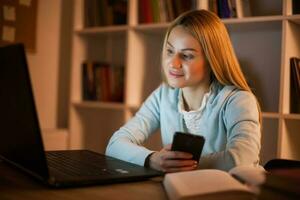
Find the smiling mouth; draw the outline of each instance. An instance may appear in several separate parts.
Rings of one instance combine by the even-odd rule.
[[[181,73],[176,72],[178,73],[171,71],[169,71],[169,75],[176,78],[182,77],[185,75]]]

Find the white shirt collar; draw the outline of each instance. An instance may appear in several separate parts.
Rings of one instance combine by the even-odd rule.
[[[209,88],[209,91],[204,94],[200,107],[196,110],[186,111],[184,107],[183,94],[182,89],[179,89],[179,90],[178,99],[179,97],[178,106],[178,110],[181,114],[188,113],[202,112],[202,109],[203,111],[207,103],[208,99],[212,92],[212,85],[214,84],[211,84]]]

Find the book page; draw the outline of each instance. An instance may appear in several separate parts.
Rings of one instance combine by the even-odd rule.
[[[246,193],[252,194],[251,190],[245,185],[234,179],[231,175],[226,172],[219,170],[209,169],[204,170],[196,170],[187,172],[183,172],[167,174],[164,179],[164,185],[168,194],[179,197],[196,196],[206,195],[210,194],[221,193],[230,191],[234,192],[235,191],[240,191]],[[179,198],[173,198],[176,199],[181,199]]]

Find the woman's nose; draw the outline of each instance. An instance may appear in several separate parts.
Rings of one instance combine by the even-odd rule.
[[[170,63],[172,68],[181,68],[181,63],[180,59],[178,55],[174,55],[172,59],[171,58],[171,63]]]

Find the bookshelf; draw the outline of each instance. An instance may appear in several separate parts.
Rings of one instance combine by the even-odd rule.
[[[168,22],[156,23],[139,23],[138,12],[138,0],[128,0],[127,24],[84,28],[84,0],[76,0],[74,8],[74,25],[72,59],[71,82],[70,125],[69,149],[88,148],[103,153],[110,136],[129,119],[133,116],[147,96],[160,84],[160,53],[164,34],[168,25]],[[300,57],[300,14],[292,15],[292,0],[250,0],[250,4],[252,15],[247,17],[222,19],[228,29],[229,33],[242,68],[250,84],[261,103],[263,122],[261,159],[263,164],[272,158],[276,157],[300,160],[300,114],[291,114],[289,110],[290,80],[289,58],[293,56]],[[91,102],[82,100],[81,81],[81,65],[84,60],[100,60],[125,66],[124,102]],[[146,145],[151,148],[158,149],[161,144],[159,134],[155,134]],[[197,10],[200,7],[197,0]]]

